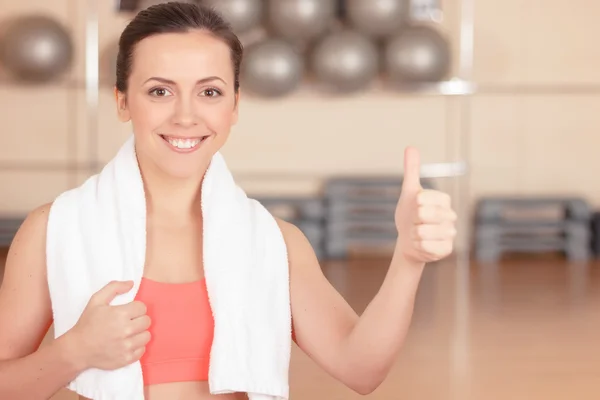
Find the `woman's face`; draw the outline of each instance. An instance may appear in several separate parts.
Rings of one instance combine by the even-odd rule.
[[[176,178],[196,178],[203,174],[212,157],[226,142],[232,125],[237,122],[238,97],[234,90],[234,75],[229,48],[224,42],[204,32],[193,31],[188,33],[156,35],[145,39],[136,45],[126,94],[117,92],[117,102],[120,119],[125,122],[131,121],[136,141],[136,148],[140,164],[160,171]]]

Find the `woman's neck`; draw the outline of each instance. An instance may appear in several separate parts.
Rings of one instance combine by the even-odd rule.
[[[149,215],[173,218],[177,220],[186,219],[191,216],[200,214],[201,182],[190,180],[163,180],[153,176],[145,181],[145,185],[147,204],[147,210]]]
[[[190,221],[190,217],[196,217],[201,216],[201,189],[205,170],[201,171],[195,177],[183,178],[179,179],[167,175],[156,168],[143,168],[143,178],[146,195],[147,211],[149,216],[157,217],[162,220],[169,220],[176,223],[185,223]]]

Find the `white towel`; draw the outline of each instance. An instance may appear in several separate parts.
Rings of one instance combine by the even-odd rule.
[[[204,269],[215,325],[209,372],[210,393],[246,392],[251,400],[274,400],[287,399],[289,395],[288,376],[291,348],[291,319],[287,251],[283,237],[273,216],[258,202],[250,198],[236,185],[221,154],[217,153],[213,158],[203,181],[201,202],[204,221]],[[55,338],[61,336],[75,325],[92,295],[112,280],[133,280],[134,289],[116,298],[112,304],[122,304],[134,301],[144,270],[146,237],[146,208],[144,188],[135,153],[133,135],[99,174],[90,178],[82,185],[58,196],[51,209],[47,231],[47,257],[48,281],[54,317]],[[138,361],[118,370],[106,371],[95,369],[86,370],[68,385],[69,389],[94,400],[144,400],[142,369]]]

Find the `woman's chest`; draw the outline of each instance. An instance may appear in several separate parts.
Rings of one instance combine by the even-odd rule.
[[[201,223],[192,223],[184,225],[170,224],[166,222],[159,223],[149,220],[147,230],[146,258],[144,276],[158,281],[174,283],[196,281],[203,277],[202,256],[202,246],[203,240]]]

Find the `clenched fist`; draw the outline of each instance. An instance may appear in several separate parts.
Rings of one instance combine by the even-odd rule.
[[[420,183],[420,156],[417,150],[409,147],[405,150],[404,161],[404,178],[400,198],[397,205],[395,216],[395,220],[398,233],[398,244],[401,253],[405,259],[418,264],[437,261],[451,254],[453,250],[453,245],[456,234],[455,222],[457,217],[451,206],[451,200],[449,195],[440,191],[423,189]]]
[[[139,360],[145,352],[145,347],[150,339],[149,327],[151,322],[146,313],[146,308],[143,303],[135,301],[127,304],[113,306],[109,303],[118,295],[128,292],[133,286],[133,282],[122,282],[116,281],[108,284],[92,296],[76,325],[67,333],[76,344],[78,355],[83,364],[87,368],[96,368],[104,370],[112,370],[120,368]]]

